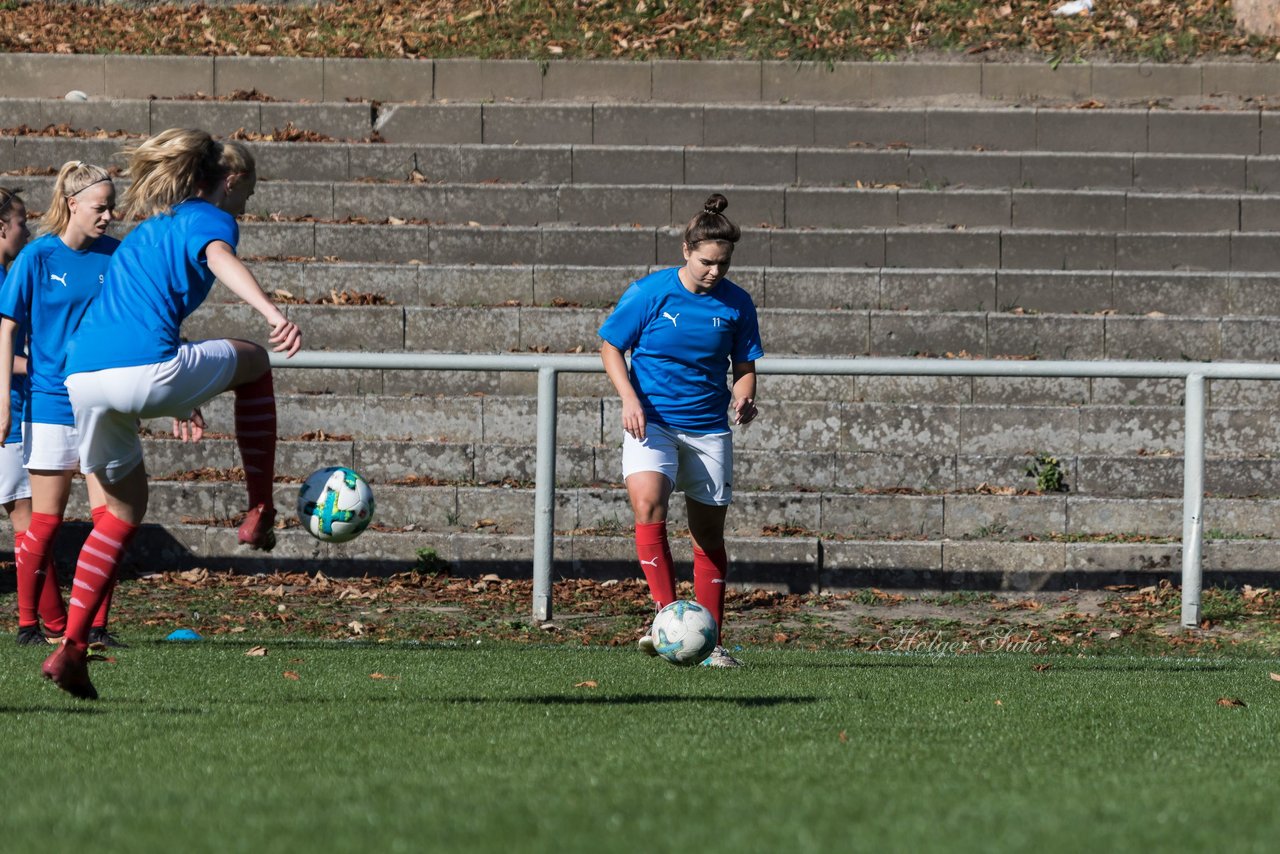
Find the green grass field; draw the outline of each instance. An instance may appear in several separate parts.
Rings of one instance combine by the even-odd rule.
[[[140,643],[92,669],[103,700],[77,703],[37,677],[42,650],[0,646],[0,759],[5,850],[180,851],[710,851],[1271,850],[1280,831],[1274,800],[1280,691],[1269,662],[1039,656],[1008,653],[958,656],[746,650],[749,667],[738,671],[682,670],[622,649],[474,644],[443,647],[278,641],[265,657],[247,657],[250,642]]]

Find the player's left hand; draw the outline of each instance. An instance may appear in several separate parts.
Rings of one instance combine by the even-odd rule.
[[[205,424],[202,414],[197,407],[188,419],[174,419],[173,426],[173,436],[183,442],[199,442],[203,436]]]
[[[750,398],[741,398],[734,401],[733,406],[735,413],[734,423],[738,425],[744,425],[749,423],[757,417],[758,413],[758,409],[755,404],[754,399]]]

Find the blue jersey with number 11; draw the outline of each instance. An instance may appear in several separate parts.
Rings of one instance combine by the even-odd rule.
[[[705,293],[692,293],[679,280],[679,268],[670,268],[650,275],[631,284],[599,331],[601,338],[624,352],[631,350],[630,378],[644,409],[648,421],[692,433],[705,434],[729,430],[727,411],[731,397],[726,376],[732,364],[753,361],[763,356],[756,311],[748,292],[725,278]]]

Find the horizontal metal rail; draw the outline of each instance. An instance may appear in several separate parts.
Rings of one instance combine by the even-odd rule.
[[[1182,379],[1185,383],[1184,412],[1185,424],[1181,623],[1188,627],[1199,626],[1201,609],[1205,402],[1205,379],[1280,380],[1280,365],[1236,362],[1070,361],[975,359],[846,358],[828,359],[777,357],[758,360],[756,369],[763,374],[796,375],[851,375]],[[544,622],[552,616],[551,581],[554,542],[557,382],[559,373],[599,373],[604,371],[598,355],[524,354],[374,353],[332,351],[299,353],[290,360],[272,353],[272,365],[277,368],[534,372],[539,373],[535,491],[533,618]]]

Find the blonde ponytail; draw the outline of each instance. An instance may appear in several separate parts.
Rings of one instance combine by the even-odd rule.
[[[69,161],[62,166],[58,174],[49,208],[41,219],[38,228],[38,235],[61,235],[66,229],[70,221],[70,208],[68,200],[96,184],[111,181],[109,173],[102,167],[80,161]]]
[[[171,211],[174,206],[211,188],[226,171],[221,162],[224,147],[203,130],[175,128],[167,130],[123,152],[128,159],[128,172],[133,182],[124,195],[123,211],[127,218],[144,218]]]

